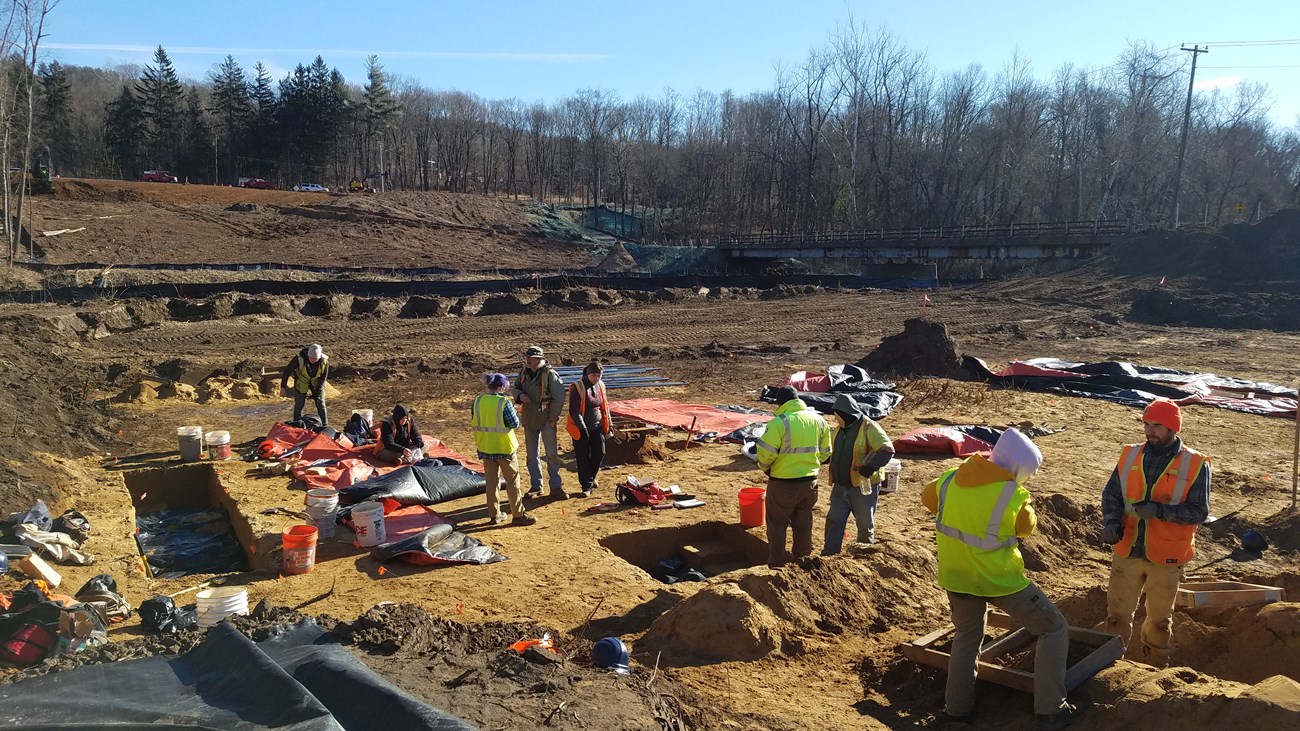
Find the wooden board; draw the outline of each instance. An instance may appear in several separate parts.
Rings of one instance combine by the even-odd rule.
[[[1001,658],[1018,653],[1033,644],[1035,637],[1026,629],[1018,626],[983,646],[977,658],[976,669],[979,678],[1031,694],[1034,690],[1034,677],[1032,672],[1005,667],[998,662]],[[1118,636],[1082,628],[1070,627],[1070,642],[1094,648],[1089,654],[1074,664],[1067,667],[1065,680],[1067,692],[1073,691],[1097,673],[1120,658],[1124,652],[1123,642]],[[947,670],[950,654],[934,648],[950,638],[955,631],[952,624],[923,636],[902,647],[903,654],[913,661]],[[989,618],[990,626],[1008,628],[1012,624],[1008,616],[994,611]]]
[[[1180,585],[1176,597],[1176,605],[1191,608],[1201,607],[1242,606],[1262,604],[1278,601],[1285,601],[1285,592],[1284,588],[1227,581],[1203,581],[1199,582],[1185,582]]]

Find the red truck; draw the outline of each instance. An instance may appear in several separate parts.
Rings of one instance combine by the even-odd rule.
[[[259,178],[239,178],[236,184],[236,187],[256,189],[275,189],[274,182]]]
[[[178,177],[165,170],[147,170],[142,173],[141,180],[148,182],[180,183],[180,181]]]

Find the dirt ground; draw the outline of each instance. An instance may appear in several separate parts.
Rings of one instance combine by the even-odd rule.
[[[140,382],[196,381],[213,372],[238,379],[277,367],[306,342],[322,342],[335,367],[332,422],[360,407],[382,412],[398,401],[412,406],[422,430],[472,455],[467,409],[485,370],[515,370],[523,347],[540,343],[558,364],[601,359],[654,365],[686,387],[612,391],[615,399],[649,396],[761,407],[757,393],[791,372],[859,361],[916,315],[944,324],[959,352],[980,356],[993,366],[1030,356],[1132,361],[1286,384],[1300,383],[1297,325],[1277,331],[1146,324],[1129,318],[1135,290],[1157,286],[1154,273],[1102,276],[1088,267],[1067,274],[920,293],[878,291],[682,292],[642,301],[629,297],[584,309],[541,303],[516,314],[356,317],[348,307],[308,315],[295,308],[177,320],[168,306],[139,302],[0,307],[10,338],[0,357],[0,407],[13,410],[15,425],[0,430],[8,470],[33,482],[7,485],[0,497],[13,510],[41,494],[86,512],[94,526],[92,567],[58,566],[73,590],[96,572],[113,573],[132,604],[190,586],[206,577],[153,582],[141,574],[124,478],[133,469],[177,463],[175,426],[195,424],[232,431],[235,444],[248,444],[290,413],[290,403],[276,398],[121,398]],[[551,728],[663,728],[664,702],[692,729],[902,728],[931,725],[942,708],[943,673],[904,660],[898,647],[947,623],[946,601],[934,581],[933,522],[918,502],[921,489],[956,459],[908,459],[899,492],[881,497],[876,543],[773,571],[759,565],[700,582],[662,583],[634,564],[654,557],[616,554],[600,542],[619,534],[738,521],[737,489],[763,483],[763,476],[735,445],[704,444],[683,451],[681,433],[654,438],[671,460],[608,468],[593,499],[529,501],[537,525],[492,528],[481,496],[441,504],[438,511],[510,558],[498,564],[435,568],[376,563],[355,547],[346,528],[321,546],[313,573],[248,572],[231,578],[259,601],[353,622],[381,601],[421,608],[427,615],[397,613],[395,623],[483,641],[440,662],[430,645],[355,646],[381,672],[429,675],[414,692],[484,728],[536,728],[562,701],[579,712],[554,714]],[[1177,611],[1175,667],[1164,671],[1127,659],[1104,670],[1075,695],[1090,705],[1080,729],[1130,723],[1161,729],[1208,721],[1231,727],[1294,725],[1300,705],[1300,518],[1290,512],[1293,422],[1192,405],[1185,414],[1184,439],[1214,459],[1212,514],[1227,518],[1202,529],[1189,575],[1284,586],[1292,601],[1259,607]],[[881,425],[894,436],[920,425],[960,423],[1049,425],[1065,431],[1038,438],[1046,463],[1031,483],[1042,529],[1024,545],[1031,576],[1079,627],[1102,619],[1109,555],[1098,538],[1099,494],[1123,444],[1142,439],[1139,411],[1095,400],[987,388],[983,383],[911,376],[898,382],[905,401]],[[303,488],[288,478],[254,475],[243,461],[215,465],[254,532],[270,541],[295,519],[258,513],[259,509],[303,505]],[[699,509],[591,511],[626,474],[680,486],[708,503]],[[498,651],[541,628],[555,631],[573,666],[541,679],[503,664]],[[1030,696],[983,683],[975,729],[1030,729],[1033,724]],[[581,666],[590,642],[611,634],[631,643],[637,672],[626,681]],[[643,700],[617,722],[591,709],[591,696],[610,685]],[[1258,557],[1239,550],[1239,534],[1254,526],[1274,545]],[[816,511],[815,542],[819,547],[828,491],[823,490]],[[134,621],[112,632],[123,643],[143,636]],[[566,488],[576,489],[572,458],[565,454]],[[450,687],[447,682],[468,670],[475,680]],[[629,542],[656,551],[658,538]],[[17,587],[11,576],[0,578],[0,591]]]

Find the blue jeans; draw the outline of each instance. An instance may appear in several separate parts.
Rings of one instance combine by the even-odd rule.
[[[874,543],[874,517],[878,501],[880,484],[873,484],[869,493],[863,494],[859,488],[847,487],[837,484],[832,486],[826,519],[824,541],[822,555],[832,555],[840,552],[849,516],[852,512],[857,528],[857,542],[862,543]]]
[[[544,447],[550,491],[554,494],[562,492],[562,485],[556,423],[546,421],[537,430],[524,425],[524,441],[527,468],[529,475],[529,491],[540,492],[542,488],[543,476],[541,468],[540,448]]]

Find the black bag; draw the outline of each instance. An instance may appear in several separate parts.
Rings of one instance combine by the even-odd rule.
[[[173,634],[197,626],[197,612],[193,609],[182,609],[177,607],[171,597],[159,595],[142,603],[139,609],[142,625],[147,630]]]
[[[343,434],[356,446],[362,446],[374,443],[372,432],[372,424],[359,413],[354,413],[349,419],[344,427]]]
[[[53,521],[52,531],[65,533],[71,536],[79,543],[84,543],[89,539],[91,531],[91,524],[85,516],[75,509],[68,509],[59,517]]]
[[[103,605],[102,618],[109,623],[117,623],[129,618],[133,613],[131,606],[117,590],[116,582],[110,574],[101,574],[92,578],[76,593],[75,598],[82,603]]]

